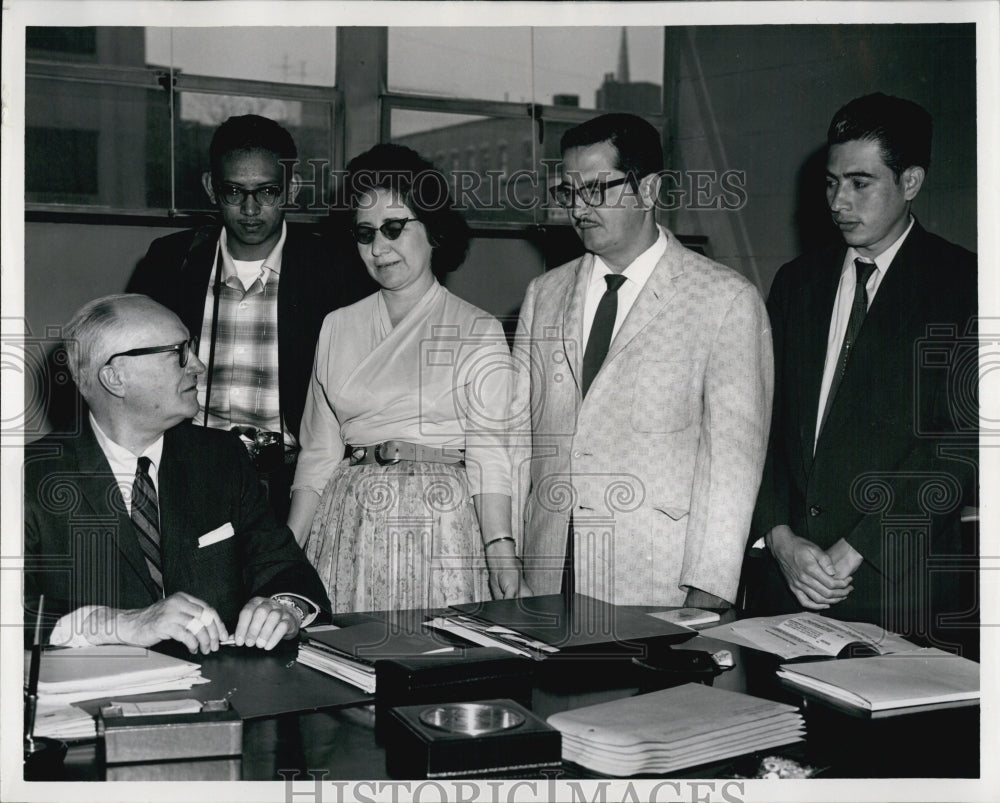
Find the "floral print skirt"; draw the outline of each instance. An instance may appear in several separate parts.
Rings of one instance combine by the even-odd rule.
[[[463,465],[405,461],[387,467],[374,464],[350,466],[347,459],[338,465],[324,490],[304,550],[325,584],[335,612],[431,608],[489,599],[488,583],[480,530]]]

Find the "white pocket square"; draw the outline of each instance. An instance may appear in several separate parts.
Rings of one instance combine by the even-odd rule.
[[[235,534],[232,524],[227,521],[225,524],[199,537],[198,542],[198,547],[203,548],[219,542],[231,537]]]

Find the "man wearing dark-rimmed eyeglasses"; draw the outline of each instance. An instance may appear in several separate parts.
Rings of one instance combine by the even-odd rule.
[[[271,649],[330,607],[321,582],[287,528],[276,525],[246,451],[231,435],[187,423],[198,409],[197,380],[206,368],[196,353],[197,343],[174,313],[143,295],[124,294],[88,301],[65,327],[69,371],[90,410],[77,436],[52,435],[26,447],[24,476],[25,622],[32,622],[44,594],[44,636],[49,643],[71,647],[123,643],[149,647],[164,641],[182,642],[190,652],[213,653],[232,635],[235,645]]]
[[[744,548],[766,449],[773,369],[767,314],[758,289],[741,275],[688,249],[655,220],[663,166],[660,131],[634,114],[604,114],[567,131],[560,142],[563,158],[560,182],[550,189],[553,201],[564,209],[588,253],[533,280],[521,308],[513,356],[520,370],[513,409],[530,427],[515,458],[524,523],[523,550],[525,578],[533,591],[545,594],[571,590],[618,604],[724,607],[735,601]]]
[[[330,246],[313,233],[286,223],[285,216],[300,191],[296,146],[289,132],[275,121],[256,115],[230,117],[215,132],[209,150],[210,169],[202,175],[204,189],[219,215],[222,224],[181,232],[154,241],[132,277],[128,290],[149,295],[177,313],[192,333],[200,337],[199,358],[208,367],[199,381],[196,423],[238,433],[247,445],[267,485],[276,516],[284,520],[312,358],[322,320],[329,311],[370,293],[367,276],[352,263],[334,261]],[[263,441],[277,448],[258,449]]]

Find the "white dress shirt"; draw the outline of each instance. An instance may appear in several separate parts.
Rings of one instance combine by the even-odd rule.
[[[658,226],[658,238],[652,245],[638,256],[621,273],[627,278],[617,292],[617,312],[612,337],[616,335],[649,277],[666,250],[667,241],[663,230]],[[587,288],[583,314],[583,333],[582,344],[585,350],[599,302],[608,288],[604,276],[615,273],[595,254]]]
[[[845,256],[829,329],[824,369],[818,405],[817,421],[814,436],[814,449],[819,437],[823,415],[838,363],[854,300],[857,278],[855,259],[874,261],[876,268],[872,273],[866,285],[868,309],[870,309],[876,294],[896,254],[914,225],[912,216],[909,225],[901,236],[887,249],[872,260],[861,256],[853,247],[849,248]]]

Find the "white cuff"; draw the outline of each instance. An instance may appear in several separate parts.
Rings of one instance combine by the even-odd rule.
[[[48,643],[53,646],[76,648],[90,646],[98,642],[90,640],[85,625],[89,617],[95,612],[105,607],[98,605],[86,605],[69,612],[59,619],[49,636]]]

